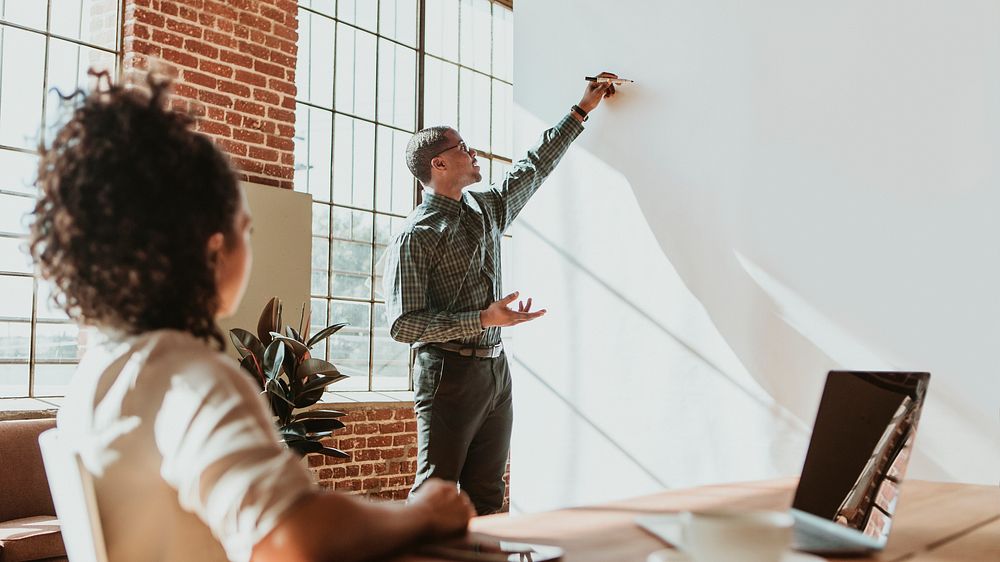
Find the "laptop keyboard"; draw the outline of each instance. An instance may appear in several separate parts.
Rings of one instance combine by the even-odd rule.
[[[803,525],[797,522],[793,529],[793,545],[795,549],[811,552],[832,552],[857,551],[864,551],[858,545],[839,537],[834,536],[811,527],[807,525]]]

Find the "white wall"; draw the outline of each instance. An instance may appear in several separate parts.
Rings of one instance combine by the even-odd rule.
[[[833,2],[674,0],[659,2],[583,0],[571,3],[529,1],[518,5],[515,26],[515,137],[520,151],[581,96],[583,76],[608,68],[637,81],[594,115],[583,136],[513,229],[512,284],[552,311],[545,319],[507,331],[514,357],[516,408],[512,497],[516,509],[534,510],[710,481],[758,478],[797,473],[825,374],[831,368],[931,370],[933,377],[910,476],[994,483],[1000,474],[999,381],[993,363],[1000,332],[1000,226],[994,218],[1000,197],[1000,2]]]

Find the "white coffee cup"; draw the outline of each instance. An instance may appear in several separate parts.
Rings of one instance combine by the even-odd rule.
[[[779,562],[791,542],[794,519],[789,513],[772,511],[706,510],[708,511],[687,512],[682,515],[683,549],[694,562]]]

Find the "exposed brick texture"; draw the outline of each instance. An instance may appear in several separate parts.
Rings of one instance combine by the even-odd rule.
[[[417,438],[416,433],[416,423],[411,403],[339,405],[335,407],[347,413],[342,419],[348,427],[337,432],[327,443],[352,455],[352,459],[340,459],[313,454],[308,456],[304,461],[314,473],[318,482],[324,488],[363,494],[374,498],[404,500],[415,479]],[[505,505],[509,502],[509,466],[503,478],[508,485]]]
[[[168,67],[175,79],[174,104],[198,115],[198,130],[214,138],[230,156],[245,181],[292,189],[294,154],[295,63],[297,54],[297,5],[293,0],[126,0],[124,15],[124,47],[123,66],[127,76],[149,69],[153,60]]]
[[[351,459],[341,459],[319,455],[309,455],[306,461],[322,487],[350,492],[359,492],[374,498],[391,499],[405,499],[408,491],[413,482],[416,468],[416,426],[411,404],[396,404],[382,405],[338,406],[348,414],[342,420],[347,424],[346,428],[338,431],[333,438],[327,440],[328,445],[342,450],[351,455]]]

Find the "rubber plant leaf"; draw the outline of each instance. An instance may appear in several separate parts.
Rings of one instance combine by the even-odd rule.
[[[317,419],[333,419],[342,417],[346,415],[346,412],[331,410],[312,410],[296,414],[295,419],[296,421],[300,420]]]
[[[297,339],[280,334],[281,333],[273,332],[270,334],[274,340],[279,340],[287,344],[294,353],[295,357],[300,358],[309,354],[309,349]]]
[[[241,367],[253,376],[259,387],[263,390],[266,379],[258,361],[259,361],[254,355],[249,354],[243,358],[240,363]]]
[[[319,389],[323,389],[334,383],[347,378],[347,375],[336,373],[338,374],[327,376],[319,376],[313,379],[308,380],[304,385],[302,391],[302,395]]]
[[[264,346],[269,345],[271,341],[270,333],[278,330],[280,325],[276,322],[280,303],[276,297],[270,299],[260,315],[257,326],[257,335]]]
[[[330,432],[347,427],[344,423],[336,419],[310,419],[300,421],[306,432],[310,434],[321,432]]]
[[[230,338],[239,354],[242,359],[252,352],[258,359],[263,356],[264,346],[255,335],[246,330],[238,328],[230,329]]]
[[[318,343],[333,335],[335,333],[349,324],[345,323],[340,323],[338,324],[332,325],[322,330],[307,340],[306,346],[311,349]]]
[[[304,379],[313,375],[325,375],[340,374],[339,370],[332,364],[324,360],[315,358],[310,358],[302,362],[297,371],[297,375],[300,379]]]
[[[284,359],[285,347],[281,341],[272,341],[265,350],[263,365],[264,373],[269,380],[274,380],[278,378],[282,371],[282,363]]]

